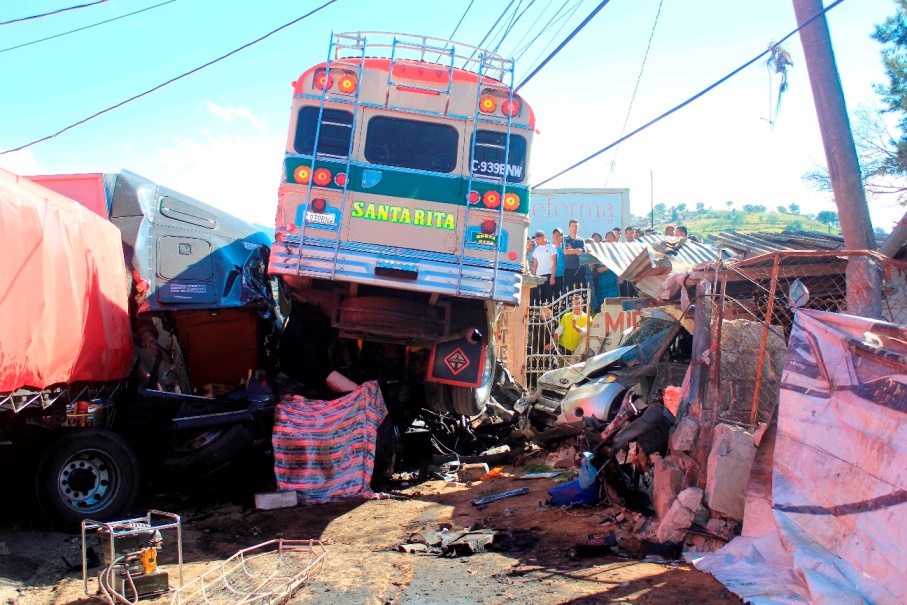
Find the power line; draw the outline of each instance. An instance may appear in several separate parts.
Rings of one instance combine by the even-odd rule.
[[[548,2],[533,22],[525,32],[518,42],[514,46],[514,52],[511,53],[512,56],[516,54],[516,49],[519,48],[522,43],[530,33],[544,14],[545,14],[553,2],[553,0],[548,0]]]
[[[690,98],[633,131],[558,173],[533,186],[533,190],[572,170],[646,129],[650,126],[681,109],[704,95],[761,59],[767,54],[771,52],[769,48]],[[778,41],[777,44],[781,44],[815,20],[843,2],[845,0],[837,0],[816,14]]]
[[[448,39],[452,41],[454,36],[463,22],[475,0],[470,0],[468,5],[456,26],[451,34]]]
[[[476,48],[481,48],[484,43],[492,33],[497,27],[500,22],[508,12],[510,8],[516,0],[511,0],[494,23],[482,39],[476,46]],[[469,59],[474,56],[476,51],[474,50],[470,55]],[[464,63],[464,68],[468,62],[468,58]]]
[[[167,0],[167,1],[151,6],[126,14],[113,18],[75,29],[36,40],[3,49],[0,49],[0,53],[6,52],[27,46],[50,40],[95,27],[121,19],[175,2],[177,0]]]
[[[68,7],[45,13],[15,19],[3,22],[0,22],[0,26],[12,24],[34,19],[36,19],[54,15],[73,10],[94,6],[109,1],[107,0],[97,0],[97,1],[86,4]]]
[[[515,11],[519,10],[519,4],[514,12],[514,18],[504,32],[501,38],[493,50],[493,52],[497,52],[504,41],[513,29],[516,24],[535,2],[535,0],[530,0],[526,7],[517,15]]]
[[[573,37],[591,21],[604,6],[608,4],[611,0],[603,0],[574,30],[550,55],[543,60],[541,64],[526,77],[516,88],[513,92],[516,92],[532,79],[539,71],[571,41]]]
[[[664,0],[660,0],[658,8],[652,28],[640,70],[631,98],[620,135],[621,138],[625,134],[626,128],[639,87],[644,70],[651,47],[655,31],[658,23]],[[605,181],[605,187],[607,187],[609,178],[613,174],[617,156],[619,152],[619,145],[618,145],[613,156],[608,174]]]
[[[544,32],[559,21],[563,20],[563,22],[542,50],[536,57],[530,65],[528,71],[531,71],[545,53],[550,46],[557,38],[560,33],[580,7],[584,0],[578,0],[574,6],[558,18],[552,20],[530,43],[525,46],[515,60],[518,61],[529,49]],[[561,8],[562,10],[570,0],[566,0]]]
[[[0,156],[21,150],[50,139],[102,115],[158,90],[168,85],[204,69],[256,44],[277,33],[315,14],[338,0],[329,0],[308,13],[281,26],[267,33],[260,37],[198,67],[179,75],[136,95],[69,125],[54,133],[12,149],[0,152]]]

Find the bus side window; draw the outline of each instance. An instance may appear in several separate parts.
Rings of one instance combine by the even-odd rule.
[[[323,113],[319,138],[317,153],[332,156],[347,157],[349,153],[352,130],[353,114],[347,111],[325,108]],[[299,112],[294,140],[294,148],[297,153],[308,155],[313,155],[319,111],[318,107],[305,106],[301,108]]]

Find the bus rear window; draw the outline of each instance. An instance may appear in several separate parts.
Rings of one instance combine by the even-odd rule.
[[[317,153],[327,155],[345,157],[349,154],[353,117],[351,112],[325,108],[323,113]],[[294,148],[296,152],[301,154],[312,155],[314,151],[314,144],[318,122],[319,108],[310,106],[301,108],[299,113],[294,141]]]
[[[509,161],[505,162],[506,133],[497,131],[477,130],[475,137],[475,147],[473,165],[472,169],[474,174],[481,176],[502,178],[506,170],[508,182],[522,182],[525,177],[525,167],[527,146],[525,138],[514,134],[510,134]]]
[[[458,133],[456,129],[448,125],[405,119],[376,116],[369,121],[365,145],[365,158],[369,163],[436,172],[449,173],[455,169],[457,164]]]

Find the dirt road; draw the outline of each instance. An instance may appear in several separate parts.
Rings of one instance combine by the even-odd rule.
[[[717,604],[741,602],[711,577],[683,564],[646,562],[609,558],[573,558],[572,547],[601,530],[601,508],[565,511],[541,506],[554,480],[522,481],[502,477],[464,487],[448,487],[440,480],[408,488],[411,500],[362,501],[270,511],[253,510],[249,493],[231,501],[231,496],[209,491],[143,500],[136,512],[152,507],[181,513],[185,526],[186,578],[190,580],[239,549],[276,537],[323,540],[329,552],[323,568],[290,602],[312,604],[421,604],[524,603],[534,605],[595,603],[672,604]],[[78,562],[79,538],[46,529],[38,519],[21,510],[17,515],[6,514],[0,524],[0,605],[40,605],[99,602],[84,595],[79,572],[67,572],[62,557]],[[396,549],[414,529],[449,524],[455,529],[481,526],[510,531],[520,537],[511,551],[484,553],[457,558],[401,553]],[[480,511],[470,503],[474,498],[519,486],[531,487],[529,494],[495,502]],[[173,555],[174,540],[169,538],[160,557],[163,564]],[[146,602],[170,603],[168,597]],[[10,521],[24,515],[25,521]]]

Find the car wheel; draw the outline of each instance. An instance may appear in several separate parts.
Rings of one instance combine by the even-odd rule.
[[[53,443],[40,462],[36,476],[36,490],[40,507],[51,522],[64,529],[74,529],[86,518],[103,521],[121,518],[130,510],[138,494],[140,482],[138,462],[132,450],[121,437],[106,429],[88,428],[71,431]]]

